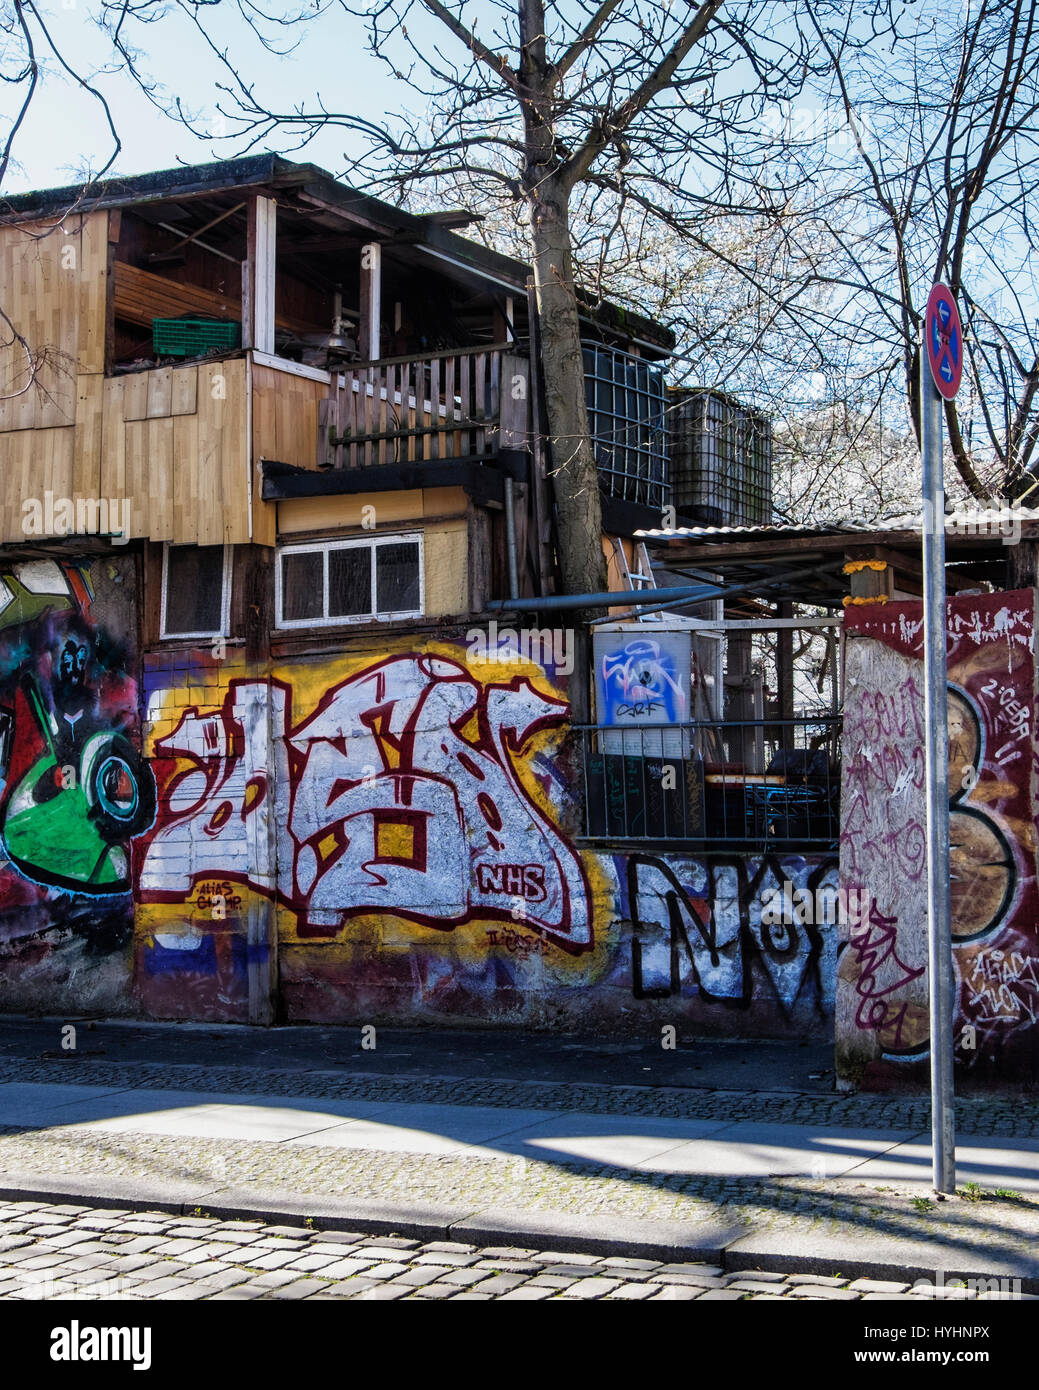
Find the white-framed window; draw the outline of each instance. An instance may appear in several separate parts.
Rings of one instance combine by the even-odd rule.
[[[281,545],[278,549],[276,569],[276,624],[278,628],[311,627],[315,625],[334,625],[422,616],[424,606],[423,542],[421,532],[391,536]]]
[[[227,637],[229,633],[232,563],[232,547],[228,545],[203,546],[165,543],[163,554],[160,635],[162,639]]]

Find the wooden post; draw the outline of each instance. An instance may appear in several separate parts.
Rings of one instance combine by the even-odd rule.
[[[243,300],[242,346],[270,354],[275,353],[275,267],[276,245],[276,204],[274,199],[257,194],[249,199],[246,261],[243,267]]]
[[[115,312],[114,308],[115,290],[115,266],[117,258],[117,251],[121,233],[121,210],[113,209],[108,214],[108,240],[106,286],[104,369],[106,377],[111,374],[114,357],[115,335]]]
[[[360,274],[360,318],[358,346],[368,361],[377,360],[380,356],[381,338],[380,334],[381,314],[381,244],[373,242],[365,244],[361,249]]]
[[[1037,542],[1032,538],[1020,540],[1017,544],[1008,547],[1008,586],[1012,589],[1022,589],[1035,586],[1037,581]]]
[[[277,1021],[278,964],[276,823],[275,788],[278,751],[275,740],[283,730],[280,724],[275,729],[273,703],[282,698],[281,689],[271,681],[270,635],[273,627],[274,549],[252,545],[236,547],[241,591],[241,627],[247,671],[263,695],[250,701],[243,715],[247,747],[255,752],[260,747],[263,766],[251,767],[251,773],[262,778],[267,805],[266,813],[248,817],[243,833],[249,848],[249,862],[270,891],[250,894],[244,914],[247,941],[248,1023],[268,1027]],[[265,738],[256,737],[259,724],[265,728]]]
[[[793,645],[794,633],[792,628],[782,628],[777,631],[777,668],[779,716],[782,721],[792,720],[794,716],[794,694]],[[794,748],[794,731],[791,725],[783,724],[781,743],[784,748]],[[779,618],[793,618],[793,603],[784,599],[778,605]]]
[[[886,600],[892,597],[894,589],[894,575],[891,566],[884,560],[878,559],[869,552],[860,550],[848,550],[844,573],[849,576],[850,595],[854,599],[872,600],[877,599]]]

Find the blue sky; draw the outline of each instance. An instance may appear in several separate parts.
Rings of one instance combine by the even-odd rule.
[[[71,65],[94,78],[110,104],[123,147],[114,171],[128,174],[154,170],[180,162],[198,163],[238,153],[235,142],[213,143],[199,139],[154,108],[124,71],[114,70],[112,47],[97,26],[98,5],[92,0],[67,0],[42,10],[51,33]],[[275,58],[250,41],[245,68],[258,87],[289,108],[297,99],[310,104],[317,91],[331,104],[348,100],[350,112],[377,121],[384,117],[403,96],[403,87],[384,78],[380,64],[365,51],[362,25],[341,12],[324,16],[314,28],[313,37],[291,55]],[[20,133],[14,156],[19,167],[10,169],[3,191],[11,193],[74,182],[84,166],[100,167],[112,149],[102,107],[59,70],[51,55],[44,84]],[[215,115],[219,66],[181,16],[175,14],[156,25],[136,30],[137,42],[149,52],[144,67],[191,110]],[[351,136],[345,131],[331,131],[319,137],[300,158],[322,164],[336,172]],[[241,41],[243,26],[234,20],[234,7],[214,6],[204,12],[214,38]],[[13,114],[15,93],[9,88],[1,93],[0,116],[7,122]]]

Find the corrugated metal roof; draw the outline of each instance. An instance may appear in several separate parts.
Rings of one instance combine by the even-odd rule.
[[[867,526],[857,526],[847,523],[809,526],[787,523],[776,523],[745,526],[719,526],[679,527],[672,529],[657,528],[635,531],[636,536],[649,539],[691,539],[730,536],[778,535],[789,536],[809,536],[853,533],[858,530],[871,531],[878,528]]]
[[[850,519],[833,520],[814,524],[790,523],[783,522],[745,526],[712,526],[645,529],[634,534],[646,539],[708,539],[716,537],[765,536],[802,537],[867,534],[886,531],[895,532],[922,532],[922,510],[867,523]],[[1007,534],[1007,528],[1039,523],[1039,508],[1009,507],[971,508],[960,507],[945,515],[946,531],[955,535],[1002,536]]]

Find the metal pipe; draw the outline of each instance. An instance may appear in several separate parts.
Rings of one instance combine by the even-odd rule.
[[[510,600],[518,599],[519,592],[514,505],[514,479],[507,474],[504,480],[504,501],[508,579]]]
[[[920,344],[921,434],[923,511],[924,716],[926,787],[927,893],[933,1170],[933,1184],[937,1193],[948,1194],[955,1192],[955,1126],[953,1082],[953,1006],[954,984],[950,919],[950,875],[946,629],[945,536],[942,442],[942,400],[933,381],[924,338]]]
[[[807,570],[792,570],[764,579],[757,579],[738,585],[706,584],[669,589],[623,590],[577,595],[557,595],[493,601],[488,604],[488,611],[494,613],[516,611],[546,611],[602,607],[623,607],[654,605],[652,611],[661,610],[675,604],[687,604],[714,598],[721,598],[773,585],[789,579],[805,577],[834,570],[835,566],[831,564]]]
[[[654,602],[659,603],[661,594],[670,593],[672,602],[682,598],[691,602],[716,596],[723,592],[715,586],[700,585],[671,590],[615,591],[577,595],[557,595],[493,601],[487,605],[489,611],[495,613],[514,611],[546,611],[600,607],[625,607]]]
[[[749,590],[756,590],[784,582],[789,579],[805,577],[812,575],[835,573],[840,567],[831,563],[807,571],[801,570],[785,571],[773,576],[748,582],[742,585],[726,587],[716,586],[713,593],[706,594],[706,598],[719,597],[723,599],[731,594],[736,594]],[[675,599],[678,590],[657,589],[653,590],[637,591],[646,594],[673,595],[654,606],[644,609],[642,616],[683,607],[703,600],[696,598]],[[590,626],[612,620],[607,616],[591,620]],[[816,606],[825,606],[826,600],[820,598]]]

